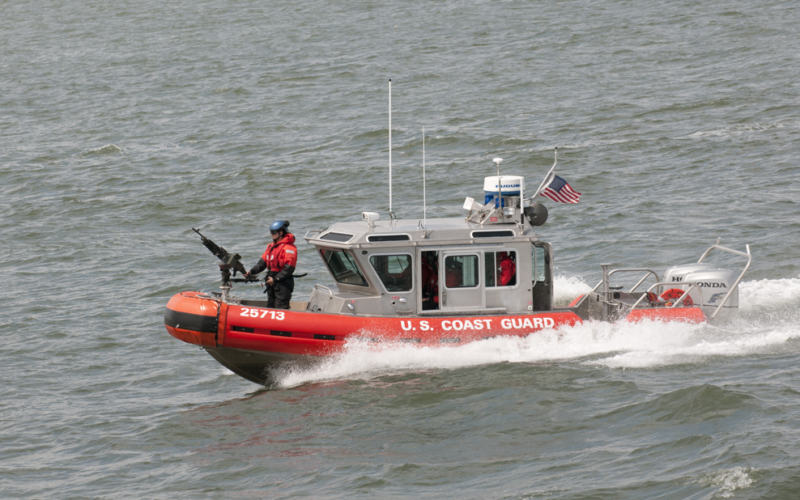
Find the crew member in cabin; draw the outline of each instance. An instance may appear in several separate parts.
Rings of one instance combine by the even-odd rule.
[[[426,287],[427,294],[427,298],[423,304],[423,310],[435,310],[440,309],[439,304],[439,279],[438,266],[434,266]],[[445,284],[447,288],[458,288],[463,286],[463,275],[461,269],[454,260],[445,271]],[[438,252],[433,254],[438,255]]]
[[[277,220],[270,227],[270,231],[273,242],[268,245],[260,260],[245,276],[255,275],[264,270],[268,270],[266,277],[266,291],[268,295],[267,308],[289,309],[291,296],[294,288],[293,274],[297,264],[297,249],[294,244],[295,240],[294,234],[288,233],[289,221]]]
[[[438,252],[432,251],[422,252],[422,261],[421,278],[422,288],[423,310],[438,309],[438,281],[437,258]]]
[[[516,266],[512,256],[511,257],[511,252],[500,252],[498,255],[500,262],[499,266],[500,274],[500,286],[511,286],[515,285]]]
[[[423,285],[423,295],[426,295],[428,288],[428,284],[432,275],[436,272],[434,266],[436,257],[434,252],[422,252],[423,257],[422,261],[421,272],[421,282]]]
[[[423,305],[423,310],[434,310],[439,309],[438,286],[438,271],[435,271],[430,277],[428,282],[426,285],[426,296]]]
[[[445,286],[448,288],[459,288],[465,286],[463,278],[462,263],[455,258],[446,258],[445,261],[446,268],[445,269]]]

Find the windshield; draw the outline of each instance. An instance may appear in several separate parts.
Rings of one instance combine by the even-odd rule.
[[[544,248],[539,246],[533,246],[532,259],[533,281],[540,282],[546,281],[546,267],[547,263],[546,258],[546,253]]]
[[[340,283],[362,286],[368,286],[368,284],[352,255],[347,252],[342,250],[320,249],[320,253],[324,261],[335,280]]]

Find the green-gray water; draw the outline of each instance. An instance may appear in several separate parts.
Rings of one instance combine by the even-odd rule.
[[[0,496],[4,498],[592,498],[796,498],[800,493],[800,169],[797,144],[800,137],[800,6],[795,2],[585,2],[465,2],[270,2],[59,1],[0,4],[0,227],[2,250]],[[478,197],[494,156],[504,157],[503,169],[537,183],[552,163],[552,147],[559,146],[559,173],[584,195],[577,206],[548,204],[551,217],[540,233],[555,246],[558,301],[566,302],[600,280],[599,263],[658,268],[694,260],[720,236],[729,247],[753,246],[754,264],[741,286],[740,319],[718,326],[588,324],[521,340],[496,339],[450,349],[388,349],[376,355],[353,346],[343,355],[316,369],[282,375],[278,389],[266,391],[229,373],[202,351],[171,338],[163,327],[164,304],[177,291],[217,287],[217,265],[190,228],[196,227],[252,265],[268,241],[267,226],[274,218],[289,218],[296,235],[388,207],[387,79],[393,78],[394,208],[401,218],[422,216],[422,127],[426,128],[428,215],[461,217],[464,196]],[[332,284],[317,255],[300,239],[300,268],[310,276],[298,281],[297,297],[307,297],[314,283]],[[261,295],[254,287],[235,290],[242,296]]]

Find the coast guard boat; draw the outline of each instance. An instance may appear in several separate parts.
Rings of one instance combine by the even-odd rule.
[[[307,365],[343,350],[348,340],[382,343],[409,343],[424,346],[451,346],[498,336],[528,336],[547,329],[557,329],[586,321],[639,321],[646,320],[703,322],[738,309],[738,285],[751,263],[750,248],[742,252],[720,246],[718,241],[704,252],[696,263],[671,267],[662,275],[648,268],[613,268],[601,263],[602,280],[590,291],[562,308],[554,304],[553,247],[533,230],[547,221],[547,209],[533,199],[551,182],[555,166],[532,196],[526,198],[522,176],[503,176],[497,175],[484,179],[484,205],[468,197],[464,205],[466,217],[402,220],[381,220],[378,213],[364,212],[360,221],[335,223],[326,229],[307,233],[304,240],[315,247],[336,286],[315,285],[308,302],[292,302],[290,310],[267,309],[265,300],[240,299],[231,293],[230,269],[243,269],[237,256],[204,242],[222,260],[223,284],[221,293],[180,292],[166,304],[165,327],[174,338],[200,346],[229,370],[257,384],[269,383],[273,369],[290,365]],[[704,261],[712,251],[724,251],[748,259],[741,273],[718,268]],[[624,275],[640,279],[626,291],[612,281]]]

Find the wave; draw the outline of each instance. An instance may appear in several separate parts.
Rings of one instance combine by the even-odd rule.
[[[786,278],[774,280],[765,279],[756,281],[743,282],[739,285],[740,293],[740,308],[744,311],[761,309],[787,305],[800,305],[800,278]]]
[[[567,305],[580,295],[585,294],[591,291],[592,287],[587,284],[581,277],[571,276],[565,276],[556,276],[554,280],[554,301],[557,306]]]
[[[239,86],[240,87],[225,87],[217,88],[213,89],[213,93],[218,94],[226,94],[243,95],[247,95],[251,93],[250,91],[243,87]]]
[[[722,498],[729,498],[734,497],[735,491],[748,488],[752,485],[754,481],[750,474],[757,471],[755,469],[737,466],[731,469],[713,472],[706,475],[696,482],[702,485],[714,487],[718,487],[718,495]]]
[[[702,138],[714,138],[719,137],[726,138],[737,137],[748,133],[769,132],[787,127],[786,123],[755,123],[751,124],[743,124],[716,130],[700,131],[694,132],[688,136],[693,139]],[[797,123],[790,123],[789,128],[796,128]]]
[[[101,147],[93,149],[90,149],[81,153],[79,156],[81,157],[102,156],[114,155],[122,151],[123,149],[113,144],[108,144]]]

